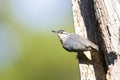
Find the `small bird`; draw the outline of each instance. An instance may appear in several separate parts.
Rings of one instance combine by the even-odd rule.
[[[94,44],[94,43],[87,39],[75,33],[69,33],[64,31],[66,30],[62,30],[54,31],[55,30],[51,31],[56,34],[58,35],[56,36],[58,36],[63,48],[68,51],[71,52],[87,51],[92,50],[98,51],[98,46]]]

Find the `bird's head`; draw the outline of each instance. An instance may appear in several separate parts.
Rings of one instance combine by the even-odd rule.
[[[59,38],[62,44],[64,42],[70,33],[66,32],[64,31],[66,30],[62,30],[54,31],[55,30],[51,31],[56,34],[57,34],[57,35]]]

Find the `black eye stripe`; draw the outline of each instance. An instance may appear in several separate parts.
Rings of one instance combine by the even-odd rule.
[[[64,31],[64,30],[60,30],[56,32],[61,34],[66,31]]]

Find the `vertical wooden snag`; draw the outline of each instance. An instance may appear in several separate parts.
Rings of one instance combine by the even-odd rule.
[[[120,4],[119,0],[72,0],[72,5],[74,22],[75,32],[80,35],[87,38],[99,46],[99,51],[97,52],[84,52],[84,54],[80,52],[78,52],[78,57],[80,72],[81,80],[119,80],[120,78],[120,45],[120,39],[119,41],[120,33]]]
[[[120,31],[119,33],[120,29],[120,4],[119,0],[94,0],[94,4],[96,12],[95,15],[96,13],[96,19],[99,24],[99,28],[100,34],[99,34],[102,41],[103,42],[98,42],[101,43],[99,46],[102,53],[104,53],[105,60],[107,68],[106,79],[109,80],[119,80],[120,78],[120,41],[119,39],[120,35]]]

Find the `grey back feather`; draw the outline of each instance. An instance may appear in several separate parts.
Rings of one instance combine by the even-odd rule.
[[[74,33],[70,33],[72,34],[69,34],[65,41],[64,40],[63,46],[65,49],[71,52],[85,51],[90,50],[90,48],[94,48],[93,49],[95,48],[96,50],[97,46],[96,45],[87,39],[83,37],[81,37],[81,36]]]

